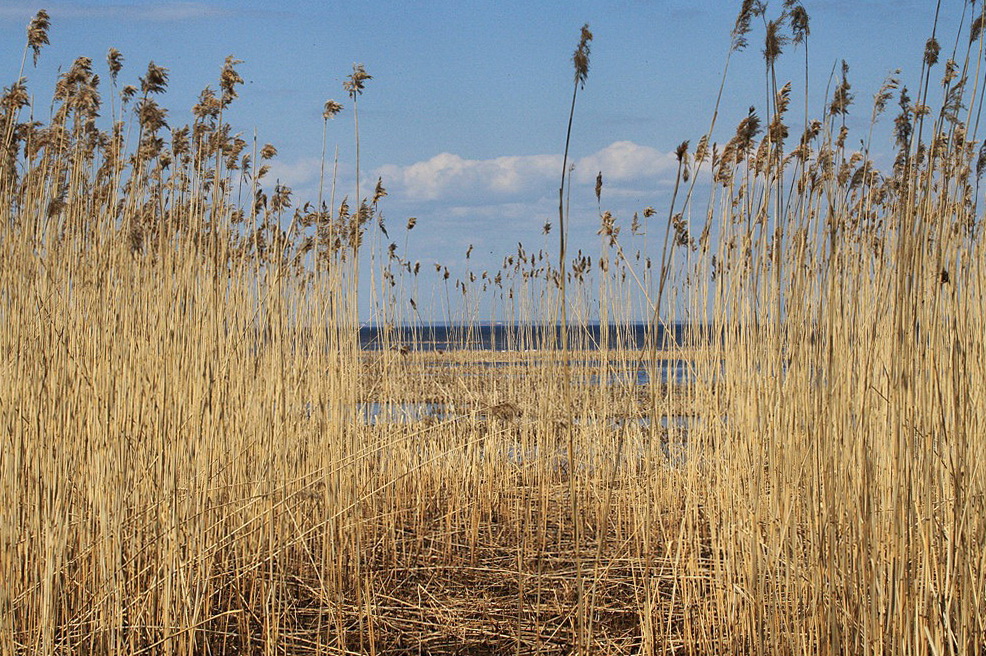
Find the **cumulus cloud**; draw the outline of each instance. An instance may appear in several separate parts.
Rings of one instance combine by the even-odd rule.
[[[635,182],[650,178],[659,179],[675,174],[677,166],[676,156],[672,153],[665,153],[651,147],[639,145],[629,141],[618,141],[591,155],[582,158],[577,162],[575,174],[577,181],[584,183],[594,182],[598,173],[602,172],[605,180],[610,183],[622,183]]]
[[[300,188],[317,183],[321,167],[320,159],[307,157],[299,159],[293,162],[286,162],[279,159],[275,159],[269,163],[269,172],[264,179],[265,183],[275,181],[293,188]],[[327,174],[331,176],[331,162],[326,168]]]
[[[557,189],[562,163],[561,155],[506,156],[488,159],[469,159],[447,152],[407,166],[385,165],[377,171],[392,188],[411,201],[442,201],[453,202],[482,198],[501,201],[550,195]],[[620,185],[629,185],[637,189],[660,187],[662,180],[675,174],[676,160],[674,155],[628,141],[620,141],[575,161],[575,181],[580,184],[592,184],[601,170],[608,188],[618,193]]]
[[[379,173],[384,179],[401,188],[409,200],[425,201],[436,200],[451,200],[471,197],[481,192],[501,197],[508,197],[536,190],[561,167],[561,157],[553,155],[507,156],[481,160],[471,160],[452,153],[441,153],[429,159],[406,166],[388,165],[380,168]]]

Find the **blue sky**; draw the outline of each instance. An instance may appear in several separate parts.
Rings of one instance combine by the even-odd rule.
[[[557,192],[572,85],[571,57],[582,23],[588,22],[594,34],[589,79],[577,102],[571,157],[577,164],[572,199],[571,248],[598,252],[598,216],[592,185],[599,170],[604,176],[603,206],[627,226],[634,211],[667,206],[675,170],[673,150],[684,139],[695,141],[707,130],[739,2],[722,0],[502,1],[395,2],[390,0],[313,2],[139,2],[134,0],[38,2],[7,0],[0,8],[0,69],[5,87],[17,77],[27,21],[43,6],[52,17],[51,45],[43,50],[37,67],[26,70],[38,113],[47,111],[56,73],[82,54],[91,57],[105,80],[105,51],[114,46],[126,57],[120,84],[136,83],[150,59],[171,70],[170,90],[163,100],[172,126],[191,120],[190,109],[203,86],[217,84],[219,70],[227,54],[243,60],[239,70],[246,82],[228,118],[237,130],[277,146],[280,152],[271,176],[294,188],[296,200],[316,199],[323,102],[332,97],[346,109],[330,124],[329,150],[340,147],[340,193],[352,193],[353,134],[351,103],[340,85],[357,61],[373,76],[360,100],[363,170],[368,181],[380,175],[390,194],[381,207],[390,225],[397,229],[411,215],[420,219],[410,238],[410,255],[427,266],[438,260],[463,276],[466,269],[494,269],[521,241],[538,249],[547,242],[539,232],[547,219],[557,224]],[[803,0],[811,18],[809,99],[813,116],[819,116],[828,77],[836,61],[847,59],[857,104],[849,123],[861,129],[868,122],[872,96],[888,73],[900,67],[904,83],[914,87],[935,11],[934,0]],[[764,108],[762,26],[755,26],[748,49],[733,58],[717,134],[724,141],[751,105]],[[795,108],[803,107],[804,48],[789,47],[780,62],[779,79],[794,82]],[[943,1],[943,56],[950,51],[964,1]],[[769,16],[779,13],[781,0],[770,0]],[[656,245],[664,236],[656,231],[646,238]],[[464,260],[468,245],[475,245],[473,259]],[[892,148],[888,136],[875,150]]]

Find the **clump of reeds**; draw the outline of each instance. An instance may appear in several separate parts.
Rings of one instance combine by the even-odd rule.
[[[0,652],[7,653],[786,653],[981,653],[986,645],[984,441],[983,241],[978,199],[985,158],[977,135],[981,90],[976,72],[984,41],[981,7],[951,55],[929,40],[915,91],[893,76],[873,97],[873,126],[896,98],[894,159],[882,171],[870,150],[877,125],[854,151],[846,119],[860,101],[844,65],[819,119],[792,117],[795,86],[775,79],[786,47],[808,47],[809,18],[801,3],[787,0],[771,21],[762,2],[742,2],[726,61],[742,52],[763,22],[766,104],[743,115],[735,131],[717,142],[718,100],[708,133],[677,148],[678,171],[668,211],[647,207],[629,225],[603,207],[603,175],[596,184],[601,253],[565,253],[567,216],[560,205],[561,259],[520,244],[497,271],[459,271],[414,260],[406,221],[403,249],[378,216],[386,190],[325,203],[304,204],[266,175],[277,148],[241,139],[224,118],[242,83],[233,56],[222,65],[217,89],[203,89],[189,125],[173,126],[161,103],[171,72],[152,62],[134,84],[117,87],[125,59],[109,51],[110,125],[102,128],[103,85],[92,61],[80,57],[58,78],[49,122],[24,121],[31,102],[22,70],[0,100],[0,318]],[[428,316],[425,274],[434,279],[432,314],[450,316],[485,293],[508,323],[508,352],[470,351],[478,317],[466,315],[446,351],[427,350],[420,332],[403,332],[402,318]],[[357,316],[360,261],[379,284],[381,348],[360,348]],[[29,28],[24,60],[47,43],[48,15],[40,12]],[[590,33],[584,28],[574,57],[576,94],[586,78]],[[357,101],[368,75],[357,65],[347,82],[358,140]],[[652,319],[643,344],[630,324],[640,313]],[[332,100],[323,109],[323,163],[328,121],[343,108]],[[600,305],[609,319],[605,331],[591,322]],[[565,349],[553,348],[564,316]]]

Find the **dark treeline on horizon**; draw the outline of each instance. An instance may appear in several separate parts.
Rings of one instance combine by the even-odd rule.
[[[561,348],[561,326],[541,323],[486,323],[464,324],[427,323],[414,325],[388,326],[369,325],[360,327],[359,340],[362,350],[376,350],[389,348],[425,351],[454,350],[458,349],[506,351],[515,350],[548,350]],[[651,340],[656,338],[658,350],[681,346],[696,340],[707,341],[710,326],[681,323],[654,326],[646,322],[602,325],[598,323],[570,326],[568,330],[570,348],[597,350],[606,342],[610,348],[641,350],[651,346]]]

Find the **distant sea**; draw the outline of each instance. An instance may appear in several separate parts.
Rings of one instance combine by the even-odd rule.
[[[496,351],[524,351],[558,349],[562,344],[562,331],[560,326],[537,324],[481,323],[471,324],[437,324],[428,324],[393,326],[368,325],[360,328],[360,343],[363,350],[404,349],[416,351],[481,350]],[[683,345],[688,338],[708,333],[707,326],[681,323],[666,326],[640,322],[608,325],[608,329],[597,323],[569,327],[569,347],[573,349],[598,350],[606,338],[610,348],[637,350],[649,348],[656,339],[658,350]]]

